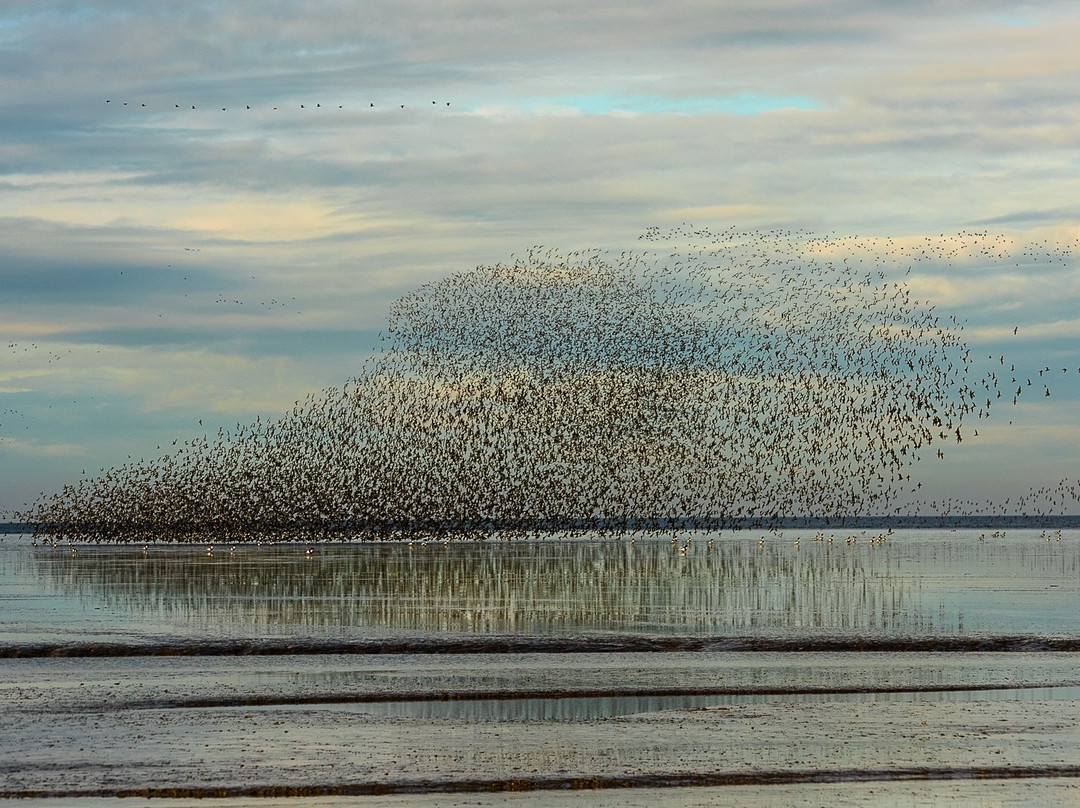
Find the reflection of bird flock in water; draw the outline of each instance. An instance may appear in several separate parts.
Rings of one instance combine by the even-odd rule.
[[[309,396],[280,418],[182,442],[173,455],[116,468],[66,487],[22,516],[42,535],[79,540],[195,541],[532,535],[544,532],[666,530],[684,526],[774,525],[786,516],[823,517],[908,512],[920,486],[912,467],[975,435],[992,408],[1050,388],[1028,386],[1005,358],[978,377],[959,322],[914,299],[903,277],[914,262],[951,258],[935,241],[916,246],[785,232],[677,230],[645,232],[643,251],[561,253],[536,247],[508,264],[481,267],[421,287],[393,305],[382,354],[342,387]],[[1079,497],[1076,485],[1064,481],[1006,505],[1017,513],[1051,513]],[[951,249],[959,253],[1003,250],[995,239],[962,233]],[[944,510],[957,514],[976,510],[976,504],[949,502]]]

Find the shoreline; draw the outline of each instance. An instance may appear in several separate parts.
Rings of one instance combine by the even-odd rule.
[[[311,657],[0,660],[1,717],[7,730],[0,743],[0,798],[22,798],[30,804],[109,805],[134,798],[165,805],[168,800],[199,799],[209,805],[311,805],[313,800],[363,796],[381,804],[455,805],[467,797],[542,806],[551,798],[600,805],[726,804],[763,805],[783,793],[787,804],[813,804],[817,794],[837,792],[868,806],[884,795],[909,793],[1038,795],[1042,805],[1068,804],[1080,785],[1080,693],[1049,691],[1075,671],[1076,655],[946,654],[668,654],[657,656],[600,653],[567,655],[524,654],[486,658],[480,666],[471,656]],[[881,692],[864,698],[771,696],[703,707],[656,702],[626,713],[600,714],[595,708],[610,705],[601,684],[673,683],[668,690],[701,691],[700,682],[734,683],[725,689],[782,688],[792,679],[808,690],[829,681],[834,691],[873,681]],[[598,689],[593,697],[564,702],[557,712],[523,713],[512,719],[479,703],[462,712],[410,710],[386,713],[356,697],[419,696],[450,690],[490,699],[493,682],[502,682],[501,695],[571,689],[574,682]],[[966,688],[938,698],[908,690],[918,686]],[[982,699],[976,690],[1007,686],[1013,690]]]

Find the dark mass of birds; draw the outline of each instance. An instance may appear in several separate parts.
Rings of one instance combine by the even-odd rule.
[[[1030,388],[1009,382],[1001,367],[980,376],[956,317],[940,317],[926,301],[915,300],[904,277],[913,262],[948,259],[938,247],[811,235],[798,231],[713,231],[684,227],[642,234],[642,250],[560,252],[542,247],[426,285],[398,300],[391,311],[381,354],[345,385],[300,399],[283,417],[180,442],[173,454],[108,470],[42,498],[23,518],[41,536],[78,541],[245,541],[526,536],[552,532],[670,530],[672,525],[774,525],[787,516],[822,518],[894,513],[919,490],[911,467],[964,440],[999,401],[1015,403]],[[961,235],[980,249],[994,244],[981,234]],[[1077,498],[1077,489],[1062,487],[1054,496]]]

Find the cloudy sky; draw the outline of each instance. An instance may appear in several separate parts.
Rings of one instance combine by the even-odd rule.
[[[830,1],[502,2],[471,0],[158,2],[33,0],[0,6],[0,515],[86,473],[155,454],[157,445],[284,411],[307,393],[346,381],[376,347],[391,302],[426,281],[503,260],[531,246],[633,248],[644,228],[690,222],[713,228],[801,228],[826,234],[938,239],[964,230],[1001,234],[1013,247],[999,258],[916,268],[910,280],[917,293],[964,320],[974,356],[1007,354],[1025,368],[1054,368],[1053,397],[1023,402],[923,474],[940,496],[1003,497],[1080,475],[1080,272],[1070,260],[1038,261],[1044,245],[1067,255],[1080,235],[1080,16],[1075,3]]]

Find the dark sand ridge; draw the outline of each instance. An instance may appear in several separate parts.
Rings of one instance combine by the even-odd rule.
[[[486,660],[480,669],[471,657],[426,660],[403,656],[363,660],[343,658],[252,660],[238,666],[235,660],[156,660],[135,676],[132,660],[21,660],[17,671],[0,666],[0,683],[11,697],[5,700],[2,777],[5,795],[43,799],[91,797],[211,797],[254,800],[343,795],[439,795],[592,790],[623,796],[635,789],[660,789],[664,799],[685,799],[687,786],[704,795],[740,795],[739,786],[877,783],[887,794],[891,783],[1007,779],[1064,799],[1080,774],[1075,762],[1080,751],[1075,696],[1043,689],[1072,669],[1072,654],[856,655],[814,653],[798,655],[666,654],[644,659],[637,655],[525,655]],[[864,677],[884,670],[913,686],[930,680],[990,684],[1008,677],[1023,695],[991,700],[930,700],[927,693],[895,693],[870,701],[782,698],[722,706],[660,709],[600,719],[506,720],[368,715],[361,704],[255,705],[195,709],[144,703],[139,693],[186,690],[205,695],[228,688],[243,699],[277,691],[301,675],[301,689],[320,689],[327,672],[353,676],[359,688],[379,687],[384,677],[412,680],[418,694],[433,680],[466,682],[489,675],[555,683],[629,675],[646,682],[726,679],[737,684]],[[18,683],[3,680],[18,672]]]

